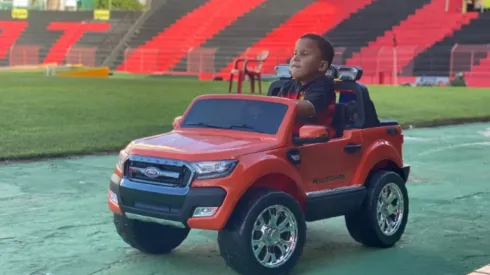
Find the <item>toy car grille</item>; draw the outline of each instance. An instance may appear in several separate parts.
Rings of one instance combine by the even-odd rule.
[[[126,168],[128,178],[133,181],[146,182],[146,183],[176,187],[183,187],[187,185],[189,181],[191,176],[191,172],[186,165],[176,165],[162,164],[142,161],[128,160]]]

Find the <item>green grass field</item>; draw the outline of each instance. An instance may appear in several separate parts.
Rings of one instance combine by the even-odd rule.
[[[34,73],[1,73],[0,78],[0,111],[1,115],[0,124],[0,160],[18,159],[92,153],[117,150],[136,138],[164,132],[170,129],[173,118],[183,112],[194,97],[201,94],[227,92],[227,82],[202,82],[190,79],[158,78],[72,79],[65,78],[47,77]],[[490,89],[449,88],[420,88],[371,86],[370,91],[380,117],[384,119],[395,119],[404,124],[428,122],[436,120],[446,120],[489,117]]]

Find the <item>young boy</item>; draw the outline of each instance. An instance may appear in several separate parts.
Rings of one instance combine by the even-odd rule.
[[[299,117],[294,126],[294,133],[298,134],[300,127],[306,124],[312,124],[323,125],[327,127],[330,138],[335,134],[335,130],[331,126],[335,108],[336,96],[334,89],[334,81],[333,77],[325,75],[332,62],[334,55],[334,47],[330,42],[321,36],[314,34],[306,34],[299,38],[296,43],[294,54],[290,61],[290,66],[291,74],[293,79],[284,84],[277,96],[284,97],[297,100],[299,111]]]

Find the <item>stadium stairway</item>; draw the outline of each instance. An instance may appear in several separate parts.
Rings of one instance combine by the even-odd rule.
[[[370,41],[374,41],[377,37],[382,35],[389,30],[395,25],[397,25],[409,15],[415,12],[415,10],[430,2],[430,0],[375,0],[372,4],[368,5],[354,14],[347,20],[343,21],[323,36],[331,41],[340,53],[336,62],[343,65],[344,60],[350,58],[354,52],[358,52],[363,47],[367,46]],[[382,21],[377,19],[382,17]]]
[[[490,24],[490,12],[486,12],[481,14],[477,13],[478,18],[476,18],[456,32],[451,36],[447,37],[416,57],[414,60],[414,75],[421,76],[449,76],[451,68],[451,52],[454,45],[457,44],[461,45],[459,48],[463,45],[481,45],[490,44],[490,36],[487,35]],[[470,71],[472,58],[473,58],[473,64],[477,64],[481,58],[485,57],[487,53],[478,52],[472,56],[468,53],[463,53],[455,54],[455,59],[454,70],[459,71]]]
[[[262,4],[266,0],[251,0],[245,1],[225,0],[210,0],[203,5],[182,17],[166,29],[137,49],[140,50],[150,50],[159,49],[152,55],[145,55],[145,62],[150,62],[143,68],[140,67],[140,60],[137,52],[128,55],[126,59],[120,67],[131,72],[163,72],[167,71],[176,65],[186,54],[188,50],[194,47],[198,47],[207,40],[232,23],[240,17]],[[157,60],[153,62],[150,60]]]
[[[143,45],[157,35],[163,30],[169,27],[180,18],[204,4],[208,0],[166,0],[165,2],[161,2],[160,5],[154,5],[154,10],[150,11],[149,17],[145,20],[139,28],[135,30],[134,35],[126,41],[126,45],[117,54],[112,62],[109,66],[112,68],[116,68],[119,70],[125,70],[124,66],[121,66],[125,58],[126,54],[130,53],[134,50]],[[145,57],[144,51],[140,51],[140,57],[143,57],[143,61]],[[138,63],[140,59],[138,58],[133,58],[133,63]],[[147,50],[146,54],[151,53],[151,50]],[[129,62],[124,65],[127,66]]]
[[[396,71],[400,72],[403,68],[411,63],[414,57],[439,41],[443,39],[470,22],[470,20],[478,16],[474,13],[469,13],[465,14],[457,13],[449,13],[445,12],[445,6],[446,0],[432,0],[430,3],[425,5],[389,31],[375,40],[369,43],[358,52],[353,54],[351,58],[345,62],[349,65],[357,65],[362,66],[366,75],[376,75],[380,72],[391,74],[394,68],[393,37],[396,36],[397,48],[397,60]]]
[[[372,0],[340,1],[333,0],[317,0],[292,16],[291,18],[270,32],[252,45],[250,52],[257,52],[262,49],[269,49],[269,56],[266,62],[264,62],[263,69],[263,74],[273,74],[275,66],[279,63],[287,62],[292,55],[295,41],[302,35],[307,32],[322,34],[327,32],[342,21],[345,20],[351,15],[372,2]],[[220,73],[224,79],[228,79],[230,71],[233,66],[233,59],[225,67],[220,69]],[[247,52],[243,51],[234,58],[246,56]]]
[[[231,25],[212,38],[200,46],[206,48],[216,49],[214,63],[214,72],[224,67],[236,56],[250,47],[269,32],[291,17],[295,13],[316,0],[268,0],[244,16],[238,19]],[[176,71],[187,71],[187,55],[178,63],[174,69]]]
[[[109,21],[112,26],[111,31],[103,33],[99,32],[95,32],[88,35],[84,35],[76,45],[78,47],[82,47],[87,48],[96,47],[96,54],[94,62],[96,66],[101,66],[121,40],[123,39],[126,34],[137,20],[141,14],[140,12],[120,11],[112,12],[111,15],[118,13],[120,14],[119,18],[114,19],[113,15]]]

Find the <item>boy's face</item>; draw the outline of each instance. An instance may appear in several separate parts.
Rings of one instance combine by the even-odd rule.
[[[311,80],[320,75],[325,73],[328,67],[328,62],[322,59],[322,56],[319,48],[316,42],[310,39],[303,38],[305,39],[298,39],[296,43],[295,48],[294,54],[290,62],[290,68],[292,77],[300,82],[305,83]]]

